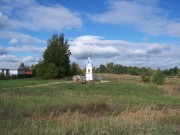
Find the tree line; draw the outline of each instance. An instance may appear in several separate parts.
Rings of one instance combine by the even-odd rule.
[[[94,68],[94,72],[97,73],[106,73],[123,74],[140,75],[144,74],[150,76],[152,76],[154,71],[157,71],[149,67],[145,67],[129,66],[124,66],[120,64],[115,64],[112,62],[108,62],[110,63],[106,63],[106,65],[100,64],[100,66],[96,68]],[[161,70],[164,75],[169,76],[179,76],[180,74],[180,69],[177,67],[172,68],[163,70]]]

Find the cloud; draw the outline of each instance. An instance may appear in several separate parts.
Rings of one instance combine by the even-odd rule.
[[[41,52],[39,53],[45,52],[43,51],[47,48],[46,47],[42,47],[32,46],[21,46],[17,47],[7,47],[7,50],[10,52]]]
[[[171,23],[171,24],[167,26],[167,30],[169,34],[170,32],[170,35],[176,36],[180,35],[180,23],[176,22],[175,22]]]
[[[3,55],[7,54],[8,50],[7,52],[7,49],[1,46],[0,47],[0,56]]]
[[[72,56],[78,59],[86,59],[88,54],[88,53],[92,53],[92,56],[95,58],[111,58],[117,56],[119,53],[118,49],[110,45],[110,41],[112,45],[113,44],[117,44],[117,41],[113,40],[112,41],[108,40],[103,40],[103,37],[95,36],[86,35],[86,36],[77,37],[77,38],[70,42],[71,46],[70,47],[71,53],[72,51]]]
[[[86,36],[82,36],[78,37],[71,42],[73,44],[85,44],[98,45],[96,44],[101,45],[109,45],[109,44],[113,45],[111,44],[116,45],[123,45],[121,44],[126,45],[131,45],[132,43],[127,41],[121,40],[108,40],[106,39],[105,41],[104,37],[100,36],[88,35],[84,35]]]
[[[24,57],[23,56],[22,61],[26,63],[30,62],[34,62],[33,63],[38,61],[38,60],[31,56],[26,56],[28,57]]]
[[[0,31],[0,38],[11,39],[12,40],[13,39],[17,40],[22,43],[26,44],[41,43],[46,43],[46,41],[38,38],[36,37],[31,36],[27,34],[19,33],[21,32],[6,31]]]
[[[14,61],[18,61],[17,57],[13,55],[0,55],[0,61],[4,61],[3,62],[5,61],[10,62]]]
[[[9,44],[15,44],[19,41],[17,39],[13,38],[9,41]]]
[[[5,27],[6,27],[7,23],[7,16],[5,16],[1,11],[0,14],[0,29],[1,29]]]
[[[118,55],[119,53],[119,51],[115,48],[111,46],[103,47],[95,45],[74,45],[70,47],[71,53],[72,51],[72,56],[78,59],[86,59],[88,55],[88,53],[91,53],[93,58],[111,58]]]
[[[22,62],[26,65],[28,65],[37,64],[39,60],[31,56],[19,57],[14,56],[16,55],[0,55],[0,61],[5,62]]]
[[[129,25],[133,26],[146,33],[152,35],[157,35],[166,34],[168,35],[180,37],[180,27],[178,27],[180,24],[180,22],[179,22],[175,20],[170,20],[166,14],[167,11],[162,9],[158,7],[158,0],[147,1],[137,0],[130,0],[132,1],[126,0],[127,1],[121,0],[123,1],[109,1],[107,11],[103,13],[99,14],[89,15],[91,20],[97,22],[109,24],[125,25]]]
[[[146,54],[145,50],[139,49],[136,49],[132,50],[127,50],[128,54],[137,55],[142,55]]]
[[[14,1],[6,0],[1,0],[0,3],[0,8],[8,17],[8,21],[11,27],[15,29],[26,29],[36,31],[44,30],[47,31],[51,30],[53,31],[57,31],[65,29],[78,28],[82,27],[82,20],[79,16],[79,13],[73,12],[67,8],[63,6],[58,4],[54,5],[41,5],[37,2],[34,0],[23,1],[19,0],[12,0]]]
[[[170,46],[165,44],[149,43],[138,43],[130,42],[122,40],[107,40],[103,37],[98,36],[86,35],[85,36],[81,36],[74,39],[75,40],[70,41],[71,46],[70,47],[71,53],[72,51],[72,56],[78,59],[86,59],[89,52],[91,52],[93,57],[96,58],[112,58],[120,55],[126,57],[132,57],[134,58],[139,57],[143,57],[147,58],[154,54],[159,54],[165,51],[169,51],[170,50]]]
[[[170,50],[170,46],[165,46],[167,45],[164,46],[155,44],[153,45],[149,47],[148,46],[147,53],[150,54],[159,54],[163,51],[165,51]]]

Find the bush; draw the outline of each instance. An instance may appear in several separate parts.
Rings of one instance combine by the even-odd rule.
[[[150,82],[151,79],[149,78],[151,77],[144,74],[142,74],[141,78],[143,82],[147,83],[151,83]]]
[[[180,77],[180,68],[177,72],[177,75],[179,79]]]
[[[161,70],[159,69],[153,74],[152,81],[152,82],[158,85],[163,85],[165,81],[165,76]]]
[[[4,80],[5,78],[4,74],[2,73],[0,73],[0,80]]]

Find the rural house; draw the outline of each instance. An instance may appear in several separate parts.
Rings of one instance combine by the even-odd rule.
[[[21,62],[0,62],[0,74],[4,74],[6,76],[14,76],[25,75],[25,67],[23,63]]]

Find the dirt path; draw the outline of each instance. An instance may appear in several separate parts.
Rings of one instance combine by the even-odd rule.
[[[28,86],[24,86],[27,87],[31,87],[29,88],[35,87],[39,87],[46,86],[59,84],[68,83],[72,83],[72,81],[68,81],[64,82],[56,82],[43,84],[34,85]]]
[[[9,88],[11,89],[24,88],[31,88],[40,87],[52,85],[63,84],[64,83],[65,84],[69,84],[74,82],[72,81],[64,81],[60,82],[56,82],[43,84],[30,85],[28,86],[19,87]],[[102,81],[99,83],[107,83],[111,81],[109,81]],[[8,88],[1,88],[4,89],[10,89]]]
[[[69,83],[73,83],[73,81],[63,81],[65,82],[61,81],[63,82],[56,82],[43,84],[39,84],[26,86],[19,87],[9,88],[1,88],[4,89],[12,89],[25,88],[29,88],[40,87],[52,85],[63,84],[63,83],[68,84]]]
[[[53,85],[67,83],[68,84],[69,83],[73,83],[73,81],[66,81],[64,82],[56,82],[44,84],[33,85],[29,86],[24,86],[27,87],[31,87],[29,88],[35,87],[39,87]],[[111,81],[109,81],[102,81],[99,83],[107,83]]]

